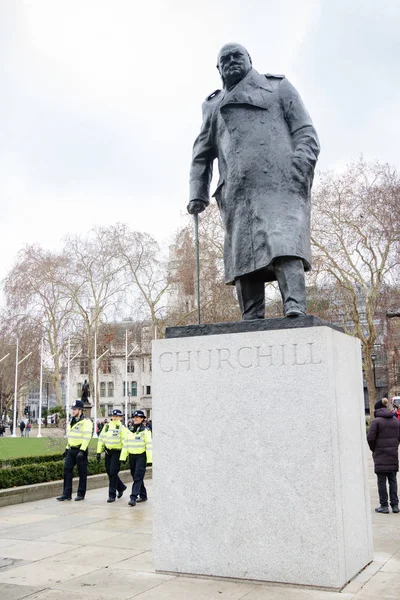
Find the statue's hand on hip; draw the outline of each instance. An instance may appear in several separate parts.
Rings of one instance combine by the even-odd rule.
[[[309,193],[311,179],[310,178],[312,167],[305,161],[301,159],[294,158],[292,162],[292,166],[291,173],[293,183],[296,191],[306,195]]]
[[[198,214],[204,211],[207,205],[206,204],[203,200],[191,200],[187,206],[188,213],[192,215],[197,214]]]
[[[297,158],[293,158],[292,165],[292,177],[294,181],[302,184],[307,183],[311,167],[306,161]]]

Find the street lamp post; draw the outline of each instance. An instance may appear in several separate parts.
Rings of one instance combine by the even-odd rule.
[[[2,389],[3,375],[1,375],[0,378],[0,419],[4,418],[3,417],[3,404]],[[8,353],[0,359],[0,363],[8,357],[10,353]]]
[[[376,380],[376,363],[377,355],[374,353],[372,353],[371,356],[371,358],[373,366],[374,381],[375,391],[377,387]]]
[[[137,348],[136,344],[128,354],[128,330],[126,330],[125,335],[125,423],[128,419],[128,406],[129,398],[128,373],[128,360],[129,358]]]
[[[28,358],[32,353],[27,354],[23,359],[19,360],[19,341],[17,337],[16,350],[16,354],[15,375],[14,396],[13,419],[13,433],[11,437],[16,437],[16,430],[17,408],[18,384],[18,366]]]
[[[109,351],[109,348],[98,357],[97,356],[97,334],[95,330],[94,339],[94,427],[93,438],[98,438],[97,431],[97,365],[98,361],[106,355]]]
[[[69,410],[70,392],[70,365],[72,360],[73,360],[82,353],[82,348],[71,358],[71,341],[69,336],[68,341],[68,346],[67,369],[67,379],[66,402],[65,410],[66,414],[66,430],[65,437],[67,437],[68,421]]]
[[[43,383],[43,362],[44,344],[44,340],[42,337],[41,343],[41,347],[40,370],[40,377],[39,400],[39,405],[38,426],[38,430],[37,437],[42,437],[41,433],[42,407],[42,403],[43,389],[42,391]],[[46,418],[47,420],[47,416],[46,414]]]

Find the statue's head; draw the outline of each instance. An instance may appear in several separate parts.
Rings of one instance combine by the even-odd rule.
[[[234,43],[230,43],[223,46],[218,55],[217,67],[222,79],[224,86],[229,89],[243,79],[252,68],[252,60],[246,48],[239,44]]]

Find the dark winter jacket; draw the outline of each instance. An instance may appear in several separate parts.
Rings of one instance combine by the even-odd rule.
[[[376,411],[376,417],[372,422],[367,437],[368,443],[373,455],[375,469],[375,473],[386,472],[397,472],[399,469],[399,459],[398,450],[400,439],[400,422],[394,417],[392,412],[386,408],[381,408]]]

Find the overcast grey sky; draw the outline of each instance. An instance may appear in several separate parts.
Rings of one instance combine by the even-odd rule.
[[[201,104],[206,96],[221,85],[215,65],[219,47],[232,40],[247,45],[257,71],[285,74],[300,92],[319,132],[322,149],[318,168],[342,168],[347,161],[363,153],[366,158],[378,158],[399,166],[400,109],[400,0],[205,0],[151,0],[0,0],[0,106],[2,123],[0,141],[0,279],[4,276],[19,248],[36,241],[49,248],[57,248],[65,234],[85,231],[95,224],[105,225],[121,221],[166,241],[179,225],[187,200],[191,148],[201,123]]]

